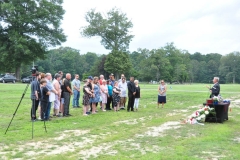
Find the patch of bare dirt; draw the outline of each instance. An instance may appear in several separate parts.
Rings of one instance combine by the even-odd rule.
[[[157,127],[149,127],[149,130],[143,134],[139,134],[135,136],[138,137],[150,136],[155,137],[160,136],[164,136],[164,131],[172,129],[177,129],[181,127],[180,122],[176,122],[175,121],[171,122],[167,122]]]

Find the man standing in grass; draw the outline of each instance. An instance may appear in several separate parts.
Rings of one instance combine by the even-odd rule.
[[[40,87],[39,80],[41,77],[39,73],[37,72],[36,71],[36,76],[34,80],[32,81],[31,86],[31,96],[32,104],[30,116],[32,121],[36,121],[36,110],[38,109],[40,94]]]
[[[134,77],[130,77],[130,80],[127,85],[128,89],[128,102],[127,111],[129,112],[131,108],[131,111],[134,111],[133,107],[134,105],[136,90],[134,82]]]
[[[47,109],[45,114],[45,118],[46,120],[50,120],[50,114],[52,102],[54,102],[55,98],[55,94],[59,94],[58,93],[54,88],[52,82],[51,84],[52,78],[52,77],[51,73],[46,73],[45,75],[45,79],[47,83],[46,87],[47,87],[50,92],[48,106],[47,104]]]
[[[73,94],[71,86],[71,74],[69,73],[66,74],[66,79],[64,80],[63,93],[64,101],[64,105],[63,116],[71,116],[71,114],[69,114],[69,110],[70,100],[71,95]]]
[[[72,82],[73,90],[73,100],[72,104],[73,108],[77,108],[81,107],[79,105],[80,91],[80,84],[79,75],[77,74],[75,74],[75,78]]]

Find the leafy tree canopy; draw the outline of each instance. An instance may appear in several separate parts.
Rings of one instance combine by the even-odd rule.
[[[0,49],[1,55],[0,60],[4,66],[5,71],[15,69],[16,75],[19,79],[20,68],[22,64],[27,64],[38,58],[44,58],[44,56],[47,52],[47,47],[59,45],[63,42],[66,41],[66,37],[63,33],[63,31],[60,27],[60,23],[63,18],[65,12],[62,7],[63,0],[56,0],[52,1],[44,0],[10,0],[2,0],[0,3]]]

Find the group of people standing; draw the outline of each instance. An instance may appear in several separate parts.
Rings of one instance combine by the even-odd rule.
[[[140,88],[138,84],[138,80],[134,81],[134,77],[131,77],[129,82],[126,82],[126,78],[125,78],[124,74],[122,74],[120,79],[119,80],[115,80],[114,74],[110,74],[109,79],[105,80],[103,75],[100,75],[100,77],[95,77],[89,76],[88,79],[84,80],[83,93],[83,115],[89,115],[91,111],[92,114],[96,114],[98,104],[100,104],[100,109],[103,111],[112,110],[112,109],[116,112],[120,110],[121,109],[125,109],[126,102],[128,96],[128,100],[127,111],[131,111],[138,110],[140,95]]]
[[[79,102],[81,90],[81,83],[79,79],[79,75],[75,73],[75,77],[71,83],[71,74],[69,73],[66,74],[65,78],[63,78],[63,73],[64,72],[60,71],[55,74],[53,80],[51,73],[42,73],[38,72],[34,75],[35,79],[31,82],[31,96],[32,104],[30,116],[32,121],[36,121],[37,119],[44,120],[50,120],[50,113],[53,104],[53,116],[60,117],[66,117],[71,116],[69,110],[71,95],[73,96],[72,104],[73,108],[80,108]],[[115,80],[114,75],[115,74],[111,74],[108,80],[105,80],[103,75],[100,75],[100,77],[94,77],[90,76],[84,80],[84,84],[82,88],[83,94],[83,115],[96,114],[98,105],[99,103],[101,111],[112,110],[112,109],[116,112],[121,109],[125,109],[126,102],[128,97],[127,111],[136,111],[138,110],[140,95],[140,87],[138,84],[138,80],[134,80],[134,77],[131,77],[129,82],[126,81],[124,74],[122,74],[120,80]],[[39,108],[39,118],[37,118],[37,113],[36,113]]]
[[[60,71],[54,75],[54,80],[52,77],[51,73],[44,73],[36,72],[34,76],[35,77],[31,84],[31,96],[32,104],[30,116],[32,121],[36,121],[37,119],[44,120],[50,120],[50,114],[52,106],[53,104],[53,116],[60,117],[65,116],[63,117],[72,116],[69,112],[70,97],[73,94],[71,82],[71,74],[67,73],[66,78],[62,79],[63,75],[63,71]],[[37,118],[37,112],[36,114],[38,107],[39,109],[39,118]]]

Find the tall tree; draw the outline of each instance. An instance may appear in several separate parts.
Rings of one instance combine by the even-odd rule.
[[[106,49],[111,50],[111,52],[107,57],[105,67],[106,67],[106,71],[111,72],[118,74],[123,71],[128,72],[131,68],[129,64],[129,60],[125,59],[127,57],[126,54],[125,54],[129,47],[130,42],[134,36],[130,34],[130,30],[133,26],[132,22],[127,18],[126,14],[121,12],[118,8],[114,8],[107,12],[106,16],[92,9],[88,12],[86,14],[85,18],[89,25],[81,28],[81,32],[82,36],[87,37],[91,37],[96,36],[101,38],[101,43]],[[116,62],[118,63],[109,63],[112,61]],[[121,62],[116,60],[122,60]],[[121,68],[120,66],[116,65],[121,65]]]
[[[240,74],[240,66],[238,65],[240,62],[240,52],[233,52],[227,55],[222,57],[219,69],[220,74],[223,80],[225,80],[227,82],[234,83],[238,82],[239,84],[240,80],[239,76]]]
[[[116,77],[117,78],[118,78],[120,74],[124,73],[129,72],[132,67],[132,65],[130,61],[129,55],[125,52],[118,51],[120,52],[114,51],[107,55],[107,57],[105,61],[104,68],[108,73],[115,73]]]
[[[47,52],[47,47],[59,45],[63,42],[66,41],[66,37],[63,33],[63,31],[60,27],[60,23],[63,18],[65,12],[62,7],[63,0],[57,0],[53,1],[43,0],[2,0],[0,3],[0,51],[1,53],[0,62],[7,62],[2,64],[7,69],[15,69],[16,75],[18,79],[20,76],[20,68],[22,64],[28,64],[38,58],[44,58],[44,56]]]

